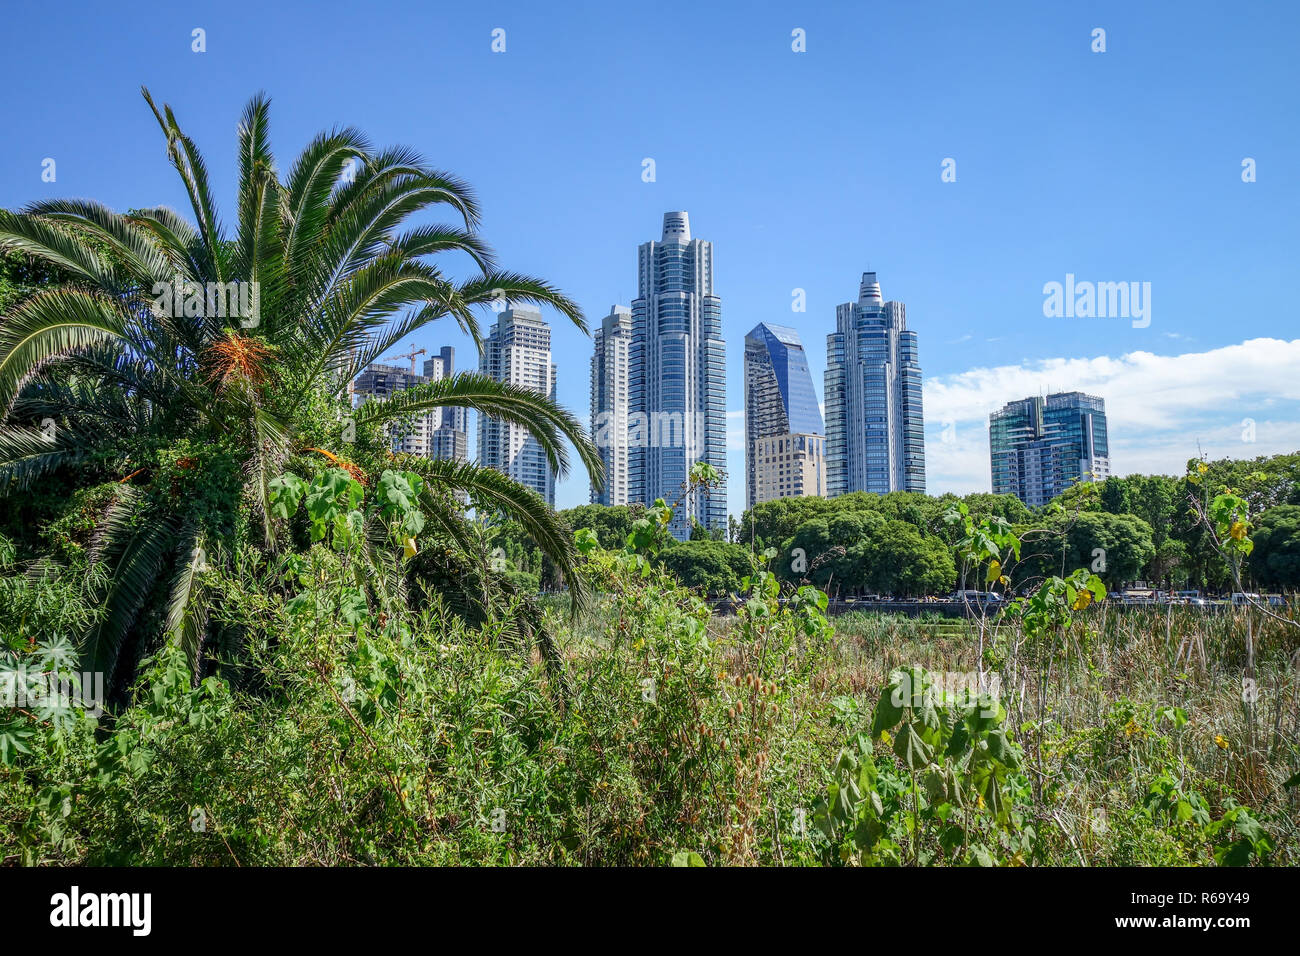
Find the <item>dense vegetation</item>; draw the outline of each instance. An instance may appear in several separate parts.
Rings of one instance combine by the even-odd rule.
[[[0,861],[33,864],[758,864],[781,865],[1297,864],[1300,698],[1294,607],[1251,606],[1213,616],[1182,608],[1119,613],[1106,602],[1107,585],[1135,575],[1240,589],[1252,578],[1290,588],[1297,570],[1298,458],[1194,464],[1182,479],[1132,478],[1079,487],[1039,514],[1010,498],[897,495],[783,500],[753,508],[723,542],[698,529],[686,543],[666,536],[675,503],[554,513],[535,495],[489,469],[390,454],[386,427],[425,409],[457,404],[525,424],[564,469],[566,441],[595,469],[591,446],[570,415],[538,396],[468,374],[353,410],[345,386],[358,368],[428,322],[447,316],[477,335],[474,307],[501,295],[551,306],[581,323],[579,310],[547,282],[498,271],[473,227],[478,212],[467,187],[402,149],[377,151],[350,129],[317,137],[280,180],[267,143],[266,102],[251,103],[240,126],[238,229],[228,238],[218,220],[201,157],[168,110],[155,111],[193,206],[194,224],[164,208],[118,214],[89,202],[45,202],[0,220],[0,743]],[[935,593],[963,584],[1021,597],[963,622],[827,613],[829,592]],[[206,282],[258,282],[260,307],[254,323],[153,307],[151,292],[178,279],[187,303]],[[482,274],[454,283],[431,263],[440,252],[465,252]],[[463,225],[404,227],[405,218],[429,206],[452,206]],[[721,476],[697,464],[682,499],[708,492]],[[736,613],[715,615],[705,597],[735,594]]]

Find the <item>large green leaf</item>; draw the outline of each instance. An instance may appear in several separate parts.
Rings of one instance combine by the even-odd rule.
[[[900,727],[895,737],[893,747],[894,752],[911,770],[918,770],[928,765],[932,759],[932,752],[930,747],[925,743],[913,722],[907,722]]]

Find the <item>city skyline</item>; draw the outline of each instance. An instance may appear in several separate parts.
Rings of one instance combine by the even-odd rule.
[[[93,196],[116,209],[188,205],[181,185],[158,172],[164,154],[136,92],[143,82],[169,103],[208,157],[213,194],[233,195],[239,165],[215,146],[229,141],[247,96],[263,87],[274,101],[276,150],[290,156],[322,127],[353,123],[382,143],[402,142],[473,185],[483,205],[482,230],[503,263],[549,280],[584,307],[593,326],[610,302],[629,303],[637,291],[629,255],[666,209],[689,209],[716,250],[716,289],[726,306],[729,513],[745,508],[742,336],[759,321],[792,327],[806,343],[813,382],[824,381],[823,342],[849,277],[875,269],[922,337],[927,493],[990,490],[987,415],[1024,395],[1080,390],[1107,400],[1113,473],[1180,473],[1189,456],[1252,457],[1300,448],[1300,348],[1293,309],[1300,188],[1286,170],[1300,142],[1294,123],[1298,67],[1287,40],[1300,28],[1300,10],[1282,6],[1247,18],[1212,3],[1190,3],[1176,19],[1156,9],[1100,4],[1086,13],[1037,4],[945,9],[941,31],[922,7],[755,9],[745,16],[666,3],[660,18],[612,8],[571,11],[409,11],[409,29],[396,36],[376,22],[353,21],[348,43],[357,54],[420,58],[436,32],[450,81],[415,78],[408,96],[377,97],[375,82],[321,85],[312,68],[312,50],[336,48],[327,30],[313,24],[300,45],[274,43],[275,31],[303,26],[292,14],[236,1],[197,16],[81,5],[82,30],[69,33],[35,9],[11,10],[0,53],[20,91],[34,82],[21,69],[35,49],[66,44],[97,78],[88,86],[80,70],[42,76],[39,110],[16,111],[0,161],[0,207],[57,197]],[[1150,283],[1145,327],[1123,317],[1048,317],[1043,286],[1071,277],[1091,283]],[[591,339],[549,314],[560,404],[587,419]],[[478,121],[490,103],[517,103],[525,148],[503,149],[498,137],[446,136],[447,128]],[[666,49],[714,68],[700,96],[637,78],[659,69]],[[413,336],[415,347],[456,346],[474,367],[473,341],[448,324]],[[153,52],[148,59],[120,57],[94,41],[124,31]],[[561,508],[589,501],[588,478],[578,467],[555,491]],[[874,38],[871,82],[854,65],[867,37]],[[253,11],[266,22],[266,33],[232,41]],[[611,75],[594,53],[617,49],[623,69]],[[1224,297],[1206,293],[1208,273],[1240,320],[1223,322]],[[209,31],[206,53],[190,50],[195,25]],[[1212,36],[1216,71],[1193,55]],[[846,102],[866,107],[869,121],[847,123]],[[1091,31],[1106,28],[1108,51],[1092,52]],[[491,30],[507,32],[506,52],[493,53]],[[790,49],[795,27],[806,31],[806,53]],[[694,29],[682,32],[675,10],[690,11]],[[42,179],[46,158],[57,161],[57,180]],[[614,121],[636,103],[635,122]]]

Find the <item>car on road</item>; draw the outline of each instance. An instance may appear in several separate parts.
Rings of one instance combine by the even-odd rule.
[[[988,592],[976,590],[963,590],[955,592],[949,599],[953,602],[978,606],[993,606],[1002,604],[1002,597],[995,592]]]

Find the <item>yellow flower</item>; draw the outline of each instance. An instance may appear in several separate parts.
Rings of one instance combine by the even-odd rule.
[[[1208,474],[1208,466],[1204,463],[1199,463],[1197,469],[1198,474],[1203,475]]]
[[[1239,521],[1232,524],[1230,531],[1230,535],[1234,540],[1241,541],[1245,537],[1247,528],[1245,522]]]
[[[1214,743],[1221,749],[1226,751],[1230,749],[1230,743],[1221,735],[1216,734],[1214,738]]]
[[[1091,603],[1093,597],[1091,591],[1085,589],[1078,592],[1076,599],[1073,604],[1073,610],[1082,610],[1088,607]]]
[[[985,802],[984,798],[982,794],[977,796],[977,807],[982,810],[985,806]]]
[[[1127,738],[1135,735],[1140,735],[1143,733],[1143,729],[1137,724],[1135,720],[1131,718],[1125,726],[1124,729],[1124,733]]]

